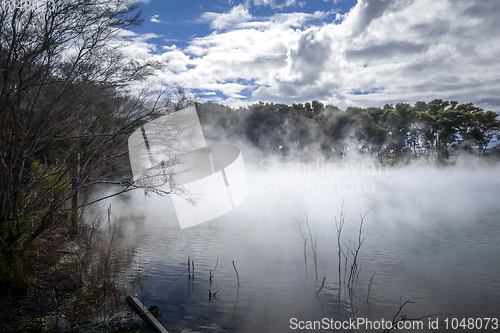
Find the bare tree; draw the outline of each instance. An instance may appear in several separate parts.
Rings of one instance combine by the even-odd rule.
[[[133,98],[127,96],[127,87],[130,83],[141,82],[162,64],[154,63],[139,63],[127,60],[120,51],[125,41],[118,36],[122,30],[141,24],[140,12],[125,0],[57,0],[53,2],[40,2],[38,6],[23,9],[0,5],[0,112],[2,121],[0,127],[0,254],[12,265],[32,242],[58,218],[68,218],[67,210],[72,211],[71,221],[76,230],[81,203],[77,192],[103,181],[125,184],[123,191],[133,187],[132,182],[121,179],[110,179],[109,174],[118,174],[126,163],[109,163],[115,159],[126,158],[126,137],[140,124],[154,117],[157,107],[145,111],[145,103],[151,92],[146,89]]]

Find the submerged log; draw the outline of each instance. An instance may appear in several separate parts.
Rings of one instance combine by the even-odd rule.
[[[128,296],[126,298],[128,303],[135,312],[155,330],[156,332],[161,333],[168,333],[168,332],[157,320],[148,310],[136,297]]]

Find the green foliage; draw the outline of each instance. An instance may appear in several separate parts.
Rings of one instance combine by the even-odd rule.
[[[429,108],[426,102],[422,101],[417,101],[414,107],[416,111],[422,111],[424,112],[429,111]]]
[[[437,115],[439,110],[443,110],[450,105],[448,101],[443,101],[440,99],[435,99],[427,104],[429,109],[428,112],[432,115]]]
[[[325,108],[323,104],[320,102],[316,100],[313,100],[312,103],[312,110],[315,114],[319,115],[320,114],[324,111]]]
[[[66,216],[63,212],[71,205],[73,211],[77,211],[80,204],[76,195],[83,187],[87,188],[106,177],[113,157],[124,156],[126,137],[149,113],[143,108],[146,91],[132,102],[124,96],[128,84],[141,82],[157,68],[159,64],[126,62],[120,48],[109,43],[122,30],[139,24],[141,20],[136,8],[122,1],[106,1],[97,6],[93,0],[59,1],[57,6],[34,11],[14,10],[8,6],[0,6],[0,64],[0,112],[2,120],[0,125],[0,254],[13,266],[32,242],[58,218]],[[73,50],[72,55],[67,54],[68,47]]]
[[[317,101],[289,105],[260,102],[249,107],[236,110],[210,102],[197,105],[202,127],[220,128],[230,136],[236,136],[248,141],[264,152],[280,150],[285,156],[291,149],[305,150],[310,144],[318,144],[326,155],[336,152],[342,153],[356,141],[363,152],[378,155],[389,152],[397,159],[410,152],[415,154],[424,152],[428,154],[435,152],[443,153],[457,146],[469,147],[474,144],[484,148],[498,133],[499,125],[498,116],[495,112],[482,110],[471,103],[461,104],[436,99],[430,102],[419,101],[413,106],[407,103],[387,104],[382,108],[371,107],[366,109],[357,107],[349,107],[344,111],[333,105],[324,105]]]
[[[38,160],[34,160],[31,164],[31,170],[32,179],[37,183],[33,187],[34,195],[36,196],[40,193],[46,193],[50,192],[53,197],[59,197],[68,189],[71,183],[71,179],[67,173],[67,169],[63,166],[59,165],[49,165],[42,163]]]

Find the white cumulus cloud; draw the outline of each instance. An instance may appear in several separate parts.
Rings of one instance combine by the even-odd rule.
[[[165,83],[179,83],[189,88],[223,93],[228,99],[220,101],[234,105],[262,101],[293,103],[316,99],[344,108],[350,105],[365,106],[381,106],[386,103],[407,102],[437,98],[475,103],[485,108],[499,111],[500,69],[500,1],[360,0],[349,12],[342,15],[334,13],[278,13],[268,17],[253,17],[242,3],[226,13],[203,13],[202,18],[214,30],[210,35],[190,39],[188,47],[165,49],[160,58],[169,60],[169,64],[158,76]],[[137,36],[132,56],[159,57],[148,44],[148,39]],[[281,6],[288,1],[254,0],[254,5]]]
[[[202,20],[211,22],[212,29],[219,30],[223,30],[237,25],[242,22],[248,21],[252,17],[247,8],[242,4],[238,4],[240,5],[234,7],[227,13],[221,13],[207,12],[202,15]]]
[[[159,21],[159,15],[153,15],[150,20],[152,22],[158,23],[162,23],[160,19]]]

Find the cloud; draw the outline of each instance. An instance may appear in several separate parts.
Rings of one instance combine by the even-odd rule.
[[[150,20],[152,22],[159,23],[163,23],[158,19],[159,17],[159,15],[153,15]]]
[[[268,17],[254,17],[242,3],[225,13],[204,13],[201,18],[215,30],[209,35],[192,38],[184,48],[165,48],[160,56],[149,43],[150,37],[134,37],[133,57],[155,57],[169,60],[169,64],[159,77],[165,83],[180,83],[191,89],[215,91],[227,103],[234,105],[251,103],[259,100],[289,103],[317,99],[344,108],[350,105],[376,106],[403,101],[412,102],[437,98],[478,103],[482,107],[499,111],[500,107],[497,96],[500,89],[500,32],[500,2],[470,1],[438,1],[424,0],[404,1],[360,0],[350,11],[332,20],[333,12],[299,13],[277,13]],[[285,1],[278,3],[268,0],[259,0],[252,3],[261,6],[284,5]],[[353,91],[368,92],[354,95]]]
[[[290,13],[275,14],[269,21],[270,25],[276,24],[280,24],[285,25],[288,27],[303,28],[307,23],[327,19],[333,12],[316,11],[316,12],[311,14],[309,13],[296,13],[298,12]]]
[[[239,4],[231,9],[228,13],[219,13],[209,12],[203,13],[197,23],[209,23],[211,28],[218,31],[233,29],[243,29],[247,28],[266,29],[277,24],[284,25],[288,27],[302,27],[305,23],[313,21],[324,20],[335,12],[329,12],[317,11],[314,13],[303,13],[299,12],[287,13],[279,13],[269,17],[255,17],[250,14],[248,7],[243,4]],[[262,5],[267,4],[274,8],[280,7],[268,0],[257,0],[257,5]],[[283,6],[289,2],[288,0]]]
[[[271,5],[271,0],[253,0],[253,4],[256,6],[264,6]]]
[[[357,50],[346,50],[346,60],[352,62],[358,62],[362,64],[372,61],[380,60],[388,62],[391,61],[397,61],[396,57],[402,57],[414,54],[420,54],[425,51],[427,46],[425,44],[408,42],[409,41],[389,41],[381,44],[369,45]]]
[[[355,35],[360,33],[364,31],[373,21],[378,19],[389,12],[395,9],[398,2],[394,0],[360,0],[351,10],[348,14],[344,23],[351,31],[352,34]]]
[[[253,4],[256,6],[269,6],[273,9],[279,8],[280,9],[287,7],[294,6],[298,5],[297,4],[296,0],[286,0],[280,4],[277,4],[275,0],[253,0]]]
[[[489,8],[489,14],[480,19],[468,15],[472,9],[483,6],[482,2],[471,3],[467,2],[445,2],[433,3],[429,1],[416,1],[401,8],[397,11],[390,10],[365,27],[363,33],[358,35],[345,50],[346,60],[353,63],[352,70],[345,75],[346,81],[358,84],[389,87],[383,93],[357,97],[352,101],[361,104],[371,103],[391,98],[402,100],[428,99],[437,98],[454,99],[465,102],[473,101],[480,102],[478,95],[483,95],[490,87],[499,85],[496,79],[500,70],[500,66],[492,62],[499,54],[497,45],[500,40],[498,33],[483,22],[491,22],[491,17],[499,14],[499,8]]]
[[[211,22],[210,25],[212,29],[219,30],[223,30],[234,26],[239,24],[239,23],[247,21],[251,19],[248,9],[243,4],[239,4],[239,5],[232,8],[229,13],[221,13],[207,12],[202,15],[201,20]]]
[[[139,34],[125,30],[121,30],[119,36],[124,39],[125,39],[129,42],[127,46],[123,49],[124,53],[129,57],[134,60],[141,61],[145,61],[151,58],[154,54],[160,47],[152,42],[151,40],[162,36],[155,34],[151,33],[145,34]]]
[[[316,81],[321,75],[324,72],[326,63],[329,59],[332,52],[331,47],[331,43],[328,39],[320,38],[318,32],[314,30],[310,30],[302,34],[298,42],[296,49],[291,49],[289,53],[290,67],[290,72],[296,74],[298,77],[297,84],[306,85]]]

